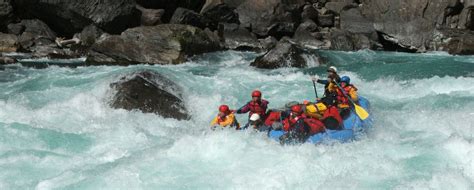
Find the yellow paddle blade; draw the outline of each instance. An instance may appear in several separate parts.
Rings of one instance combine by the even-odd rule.
[[[368,118],[369,117],[369,113],[363,108],[355,104],[354,103],[355,109],[355,111],[357,115],[358,115],[361,120],[364,120]]]

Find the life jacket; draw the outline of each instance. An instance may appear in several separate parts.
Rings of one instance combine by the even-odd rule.
[[[283,120],[283,127],[284,131],[290,131],[296,127],[295,125],[297,124],[299,120],[303,119],[303,120],[307,118],[305,114],[300,114],[302,115],[293,118],[292,116],[293,114],[292,112],[287,118]]]
[[[267,117],[265,121],[265,125],[267,126],[271,126],[274,122],[278,122],[280,121],[281,113],[282,112],[270,112]]]
[[[307,118],[304,120],[305,124],[309,127],[309,135],[313,135],[319,133],[319,132],[323,132],[325,129],[324,124],[320,121],[316,119],[312,118]]]
[[[250,116],[255,113],[260,115],[260,117],[265,118],[266,118],[266,108],[263,107],[263,104],[267,104],[269,103],[265,100],[261,100],[259,104],[259,102],[250,101],[249,103],[249,107],[250,109],[249,116]]]
[[[323,115],[323,119],[322,120],[326,128],[335,130],[340,128],[343,121],[337,108],[338,107],[332,106],[330,106],[325,112]]]
[[[348,97],[350,96],[349,93],[352,87],[353,88],[357,89],[351,84],[341,88],[345,91],[343,93],[339,88],[336,90],[337,94],[336,99],[337,99],[338,107],[343,108],[348,108],[349,106],[349,101]]]
[[[236,127],[237,129],[240,128],[240,125],[235,118],[235,117],[233,114],[232,117],[229,113],[229,115],[227,115],[223,118],[219,116],[217,116],[217,121],[215,122],[219,125],[220,125],[225,122],[229,122],[226,120],[233,119],[232,123],[228,126],[232,127]],[[225,127],[224,125],[223,127]]]

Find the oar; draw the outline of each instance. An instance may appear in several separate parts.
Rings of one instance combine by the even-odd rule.
[[[317,90],[316,89],[316,85],[314,80],[312,80],[315,93],[316,97],[316,102],[318,98]],[[315,106],[318,113],[319,113],[319,109],[318,109],[317,105],[313,105]]]
[[[368,118],[369,114],[366,110],[353,102],[351,98],[347,95],[343,88],[336,82],[334,82],[339,89],[340,89],[343,94],[354,106],[356,114],[358,115],[361,120],[364,120]]]
[[[315,93],[316,97],[317,100],[318,98],[318,93],[317,95],[316,85],[314,80],[312,80]]]

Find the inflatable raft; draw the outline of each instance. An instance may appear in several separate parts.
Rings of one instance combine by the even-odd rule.
[[[335,141],[342,142],[346,142],[354,139],[361,133],[371,126],[371,116],[365,120],[361,120],[353,110],[350,115],[344,120],[343,125],[343,130],[327,130],[324,132],[313,135],[309,138],[308,138],[306,142],[316,144],[327,142]],[[280,136],[286,133],[282,130],[270,130],[268,133],[269,138],[279,141]],[[367,99],[363,98],[364,97],[359,97],[359,105],[369,112],[370,105]]]

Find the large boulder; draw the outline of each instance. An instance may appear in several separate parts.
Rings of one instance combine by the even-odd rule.
[[[236,8],[236,12],[238,13],[241,25],[250,29],[254,33],[260,36],[266,36],[270,35],[279,38],[286,36],[292,36],[296,29],[300,21],[300,9],[304,6],[305,2],[304,0],[293,0],[289,1],[279,0],[248,0]]]
[[[194,11],[188,9],[182,8],[178,8],[174,13],[170,21],[171,24],[182,24],[189,25],[201,28],[205,28],[206,24],[201,15]]]
[[[164,16],[163,14],[162,21],[167,24],[170,20],[176,9],[180,7],[183,8],[191,10],[196,12],[200,12],[206,0],[136,0],[137,3],[142,6],[146,8],[153,9],[164,9],[165,11]]]
[[[93,23],[109,33],[119,33],[130,27],[138,26],[140,23],[140,13],[135,7],[135,0],[57,0],[53,1],[35,0],[15,0],[14,2],[17,12],[21,17],[28,18],[38,18],[44,21],[55,31],[64,36],[71,36],[76,33],[81,31],[84,27]]]
[[[162,22],[161,19],[165,12],[165,10],[163,9],[147,9],[143,7],[139,6],[137,6],[137,10],[138,8],[141,12],[141,25],[146,26],[152,26],[163,23]]]
[[[201,14],[203,17],[208,23],[208,27],[214,30],[217,29],[218,24],[221,23],[239,23],[239,18],[236,12],[234,12],[235,7],[234,9],[225,4],[219,4],[215,6],[214,6],[202,11]]]
[[[19,23],[11,25],[9,25],[10,27],[23,28],[23,30],[21,30],[21,34],[19,34],[19,42],[22,48],[26,50],[28,50],[35,46],[39,46],[53,44],[56,38],[56,33],[49,28],[43,21],[37,19],[33,19],[31,20],[23,20]]]
[[[4,28],[9,22],[10,21],[12,16],[13,16],[13,8],[11,4],[11,0],[3,0],[1,1],[0,2],[0,30]]]
[[[436,28],[441,27],[449,27],[446,22],[446,19],[457,13],[455,12],[446,11],[459,5],[459,0],[422,0],[418,1],[408,0],[399,0],[395,1],[391,0],[362,0],[361,12],[364,17],[372,22],[376,31],[380,33],[383,39],[404,48],[421,52],[432,49],[431,47],[427,47],[427,41],[430,41]]]
[[[353,0],[339,0],[335,1],[328,2],[325,4],[325,8],[329,11],[330,11],[336,14],[340,14],[342,10],[348,6],[353,6],[355,5]]]
[[[300,45],[307,48],[318,49],[326,45],[318,35],[319,30],[317,24],[311,20],[307,19],[309,20],[307,20],[301,24],[299,26],[296,31],[294,37],[293,35],[293,40],[299,44]]]
[[[223,32],[222,37],[224,40],[224,45],[226,49],[247,50],[256,50],[260,49],[260,44],[255,36],[252,34],[246,29],[241,27],[237,24],[223,24]]]
[[[81,33],[76,34],[75,37],[80,40],[80,44],[83,46],[87,47],[91,47],[104,32],[99,28],[96,26],[92,24],[84,28],[81,32]]]
[[[436,31],[432,41],[430,43],[431,46],[436,48],[433,50],[440,51],[446,51],[452,54],[466,55],[470,55],[474,54],[474,33],[473,31],[453,29],[442,29]]]
[[[285,38],[284,38],[279,41],[275,47],[263,55],[256,58],[250,65],[258,68],[269,69],[274,69],[284,67],[294,67],[303,68],[308,66],[307,59],[308,61],[308,56],[303,49],[294,44],[290,42]]]
[[[143,72],[135,73],[130,76],[123,77],[120,81],[111,85],[116,92],[111,103],[111,107],[118,109],[135,110],[139,110],[145,113],[153,113],[158,114],[166,118],[174,118],[180,120],[189,119],[189,116],[182,98],[181,92],[182,92],[180,87],[170,80],[155,72],[149,71],[145,71]]]
[[[18,37],[12,34],[8,34],[0,33],[0,52],[16,52],[19,48]]]
[[[198,28],[187,25],[163,24],[155,26],[145,26],[128,29],[120,35],[103,35],[90,50],[88,61],[92,64],[133,64],[138,63],[161,64],[176,64],[184,62],[190,56],[220,50],[220,43],[216,38],[209,36],[209,34]]]

